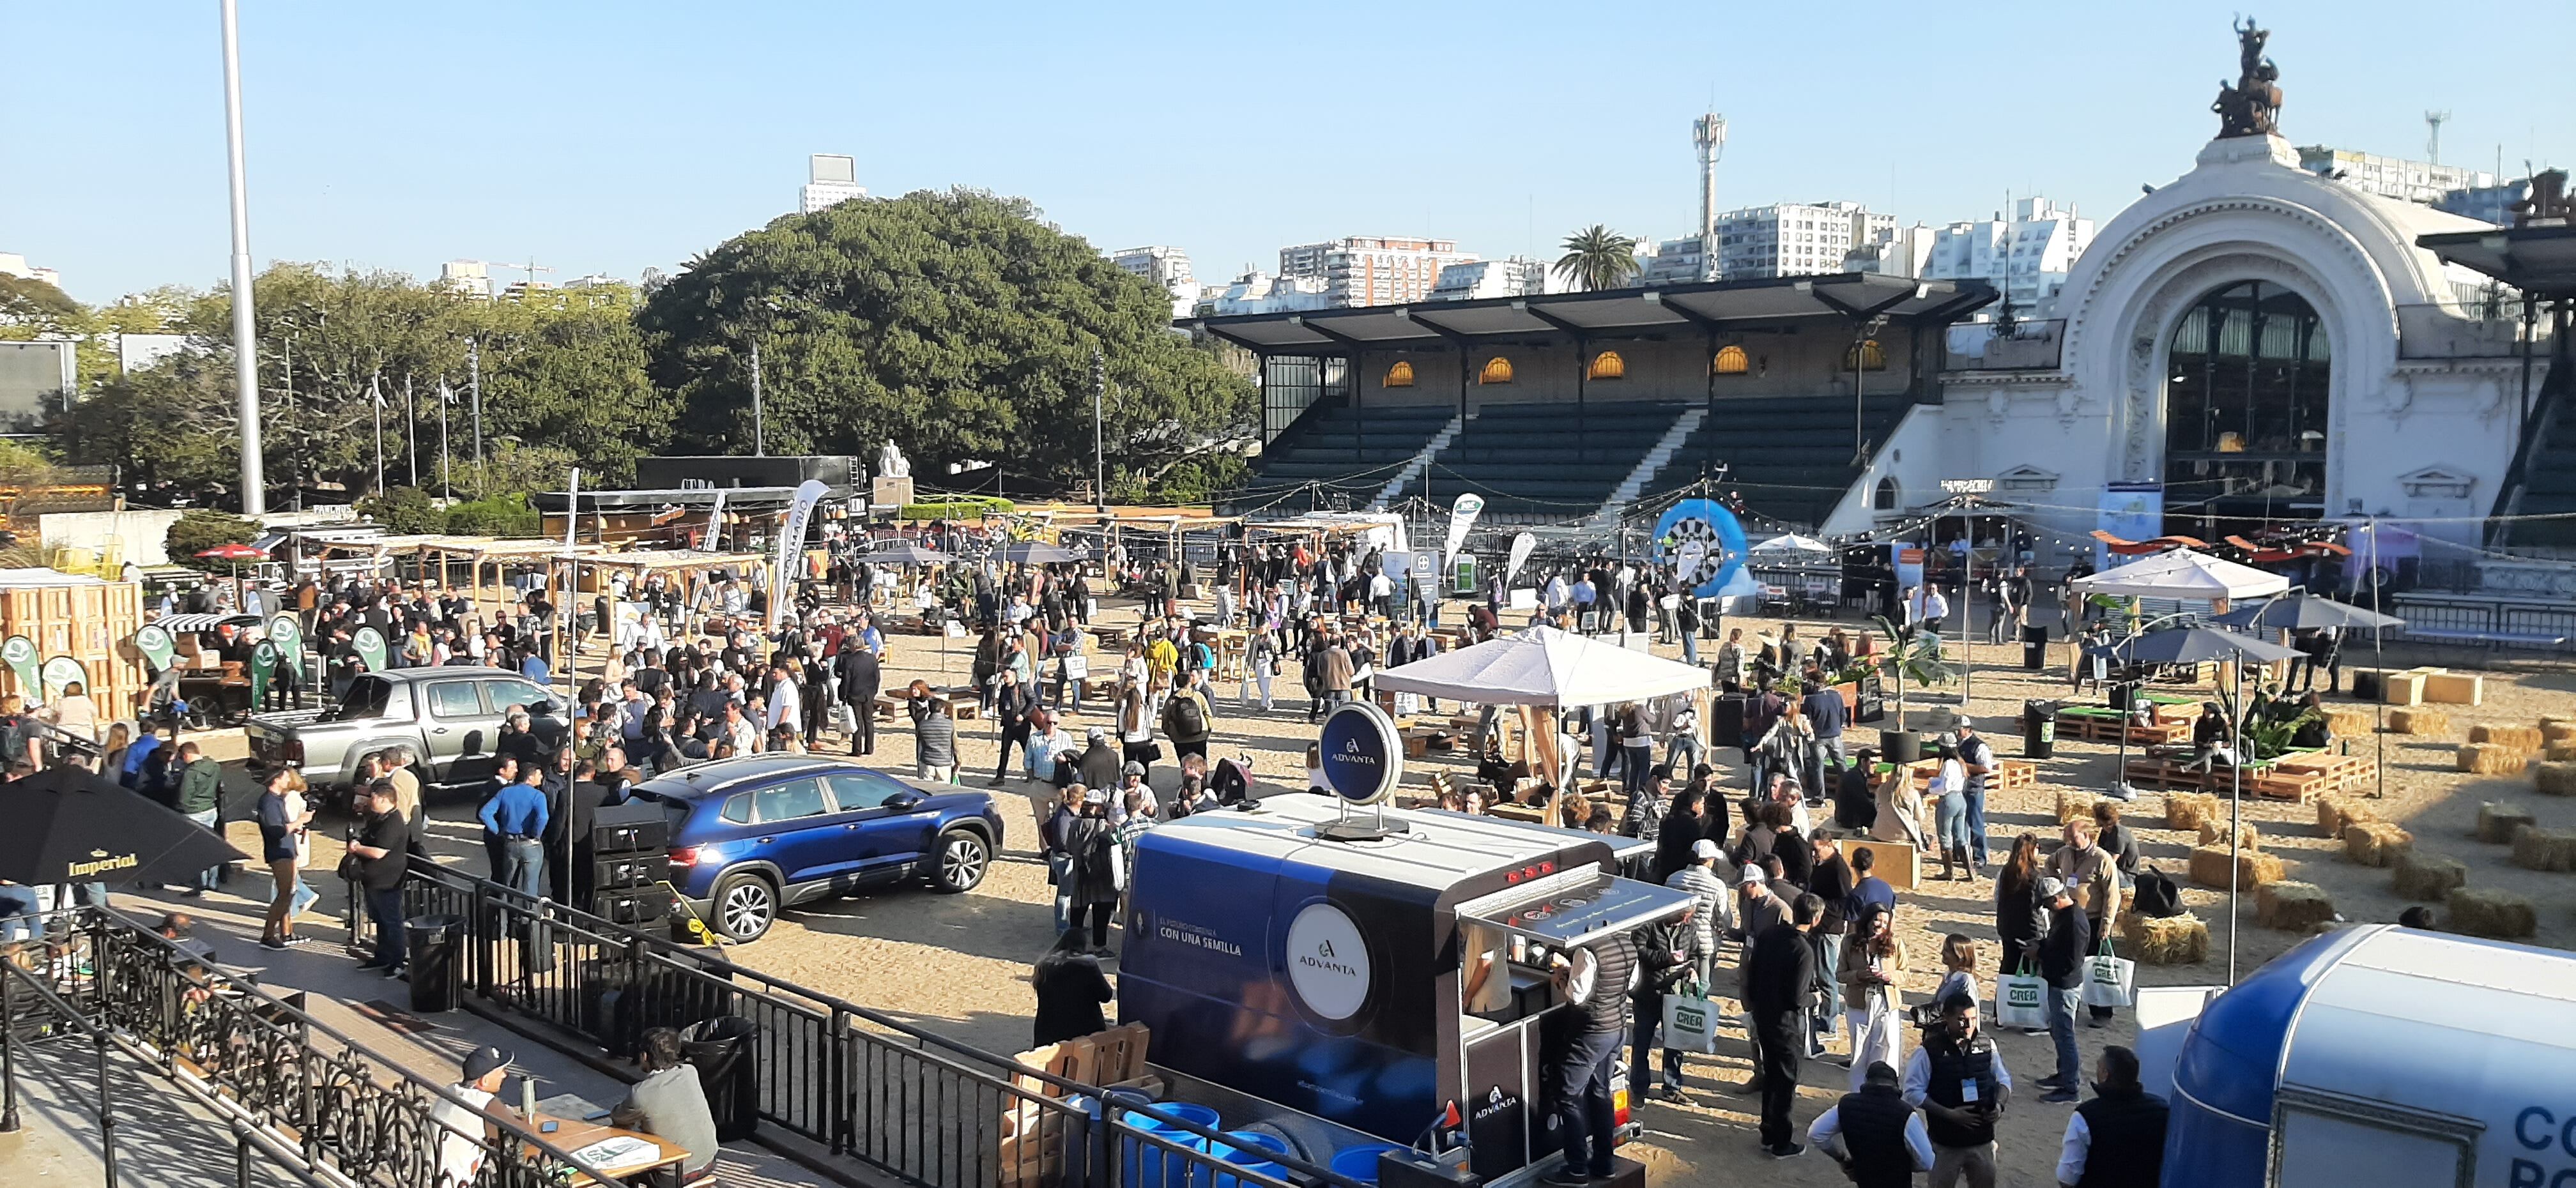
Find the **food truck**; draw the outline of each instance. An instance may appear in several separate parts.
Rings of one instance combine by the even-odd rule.
[[[1559,1162],[1541,1094],[1543,1054],[1570,1014],[1548,971],[1563,951],[1683,913],[1689,894],[1616,874],[1647,842],[1480,816],[1389,808],[1367,818],[1336,797],[1298,792],[1172,821],[1138,837],[1118,989],[1118,1019],[1150,1027],[1147,1059],[1179,1098],[1217,1109],[1229,1126],[1264,1121],[1297,1139],[1315,1163],[1358,1140],[1446,1150],[1472,1177],[1439,1182],[1523,1184]]]
[[[2175,1065],[2162,1182],[2177,1188],[2344,1188],[2379,1184],[2480,1188],[2570,1188],[2576,1177],[2576,956],[2522,945],[2379,925],[2341,929],[2304,943],[2210,1000],[2190,1026]]]

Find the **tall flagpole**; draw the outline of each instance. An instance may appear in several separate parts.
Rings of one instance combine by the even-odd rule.
[[[415,488],[419,486],[419,478],[417,452],[417,432],[418,422],[411,374],[407,371],[404,377],[404,395],[406,408],[404,429],[407,461],[407,484]]]
[[[440,468],[442,491],[442,499],[452,499],[451,467],[452,463],[449,441],[449,408],[453,401],[452,388],[442,379],[439,390]]]
[[[230,263],[233,337],[236,356],[236,398],[239,427],[241,510],[246,517],[265,513],[265,485],[262,454],[252,268],[248,237],[248,223],[238,57],[237,0],[221,0],[220,18],[227,130],[232,249]]]
[[[380,393],[380,374],[371,376],[369,395],[374,419],[375,468],[376,475],[375,494],[380,498],[386,490],[385,477],[383,425],[384,399]]]

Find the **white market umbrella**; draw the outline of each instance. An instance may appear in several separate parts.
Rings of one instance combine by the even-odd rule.
[[[1377,689],[1485,704],[1574,707],[1642,701],[1710,687],[1710,671],[1542,626],[1378,672],[1372,686]]]
[[[2291,584],[2284,577],[2187,549],[2177,549],[2074,580],[2073,585],[2080,593],[2132,597],[2205,600],[2250,598],[2285,592]]]
[[[1832,552],[1831,546],[1809,537],[1791,533],[1769,539],[1752,546],[1749,553],[1771,555],[1788,554],[1826,554]]]

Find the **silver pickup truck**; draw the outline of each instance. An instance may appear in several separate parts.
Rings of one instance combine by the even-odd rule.
[[[488,779],[494,770],[495,746],[505,715],[514,708],[530,709],[535,735],[552,746],[562,739],[561,702],[550,691],[515,672],[485,667],[437,667],[392,670],[358,676],[343,702],[327,709],[252,715],[247,726],[251,775],[262,779],[281,766],[296,766],[316,788],[335,789],[352,779],[365,755],[397,746],[410,750],[425,785],[456,786]]]

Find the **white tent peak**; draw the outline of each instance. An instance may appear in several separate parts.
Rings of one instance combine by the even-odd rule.
[[[1710,671],[1541,625],[1527,630],[1382,671],[1375,677],[1374,688],[1493,705],[1589,706],[1648,700],[1711,686]]]
[[[1750,552],[1767,554],[1788,553],[1830,553],[1832,547],[1816,539],[1793,533],[1789,533],[1763,541],[1751,547]]]
[[[2141,558],[2125,565],[2076,579],[2073,584],[2081,593],[2123,596],[2187,599],[2240,599],[2284,592],[2290,585],[2285,577],[2188,549],[2178,549]]]

